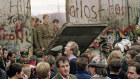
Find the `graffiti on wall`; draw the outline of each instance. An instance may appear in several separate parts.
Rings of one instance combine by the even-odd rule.
[[[17,52],[21,51],[19,50],[27,49],[31,49],[31,50],[28,51],[32,51],[32,40],[31,34],[30,19],[30,10],[31,12],[30,5],[30,0],[0,0],[0,2],[6,5],[1,5],[0,12],[1,13],[0,16],[1,16],[0,21],[0,45],[3,47],[8,49],[9,50],[13,50]]]
[[[69,0],[69,6],[68,4],[69,8],[69,13],[68,11],[69,14],[70,22],[75,23],[87,23],[85,24],[89,23],[98,22],[99,21],[98,8],[98,0]]]
[[[135,27],[137,24],[136,25],[137,19],[138,16],[139,18],[140,14],[140,8],[138,7],[140,3],[140,0],[132,1],[134,0],[101,0],[101,7],[99,11],[100,14],[101,12],[100,19],[101,21],[108,24],[108,27],[104,30],[100,36],[105,36],[107,37],[107,41],[112,42],[110,43],[114,43],[114,41],[120,39],[118,38],[124,37],[132,41],[136,41],[136,36],[137,38],[135,31]],[[94,43],[97,43],[97,40],[94,40]],[[94,46],[97,47],[98,47],[98,45]],[[128,7],[129,5],[129,9],[128,11]]]

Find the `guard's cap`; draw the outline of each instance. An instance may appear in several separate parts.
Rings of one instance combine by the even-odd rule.
[[[60,45],[58,46],[57,46],[51,49],[52,52],[61,52],[63,47],[64,46]]]
[[[20,56],[24,57],[28,57],[29,52],[25,51],[23,51],[19,53],[22,55]]]
[[[108,43],[104,43],[102,46],[102,48],[109,48],[107,49],[111,48],[106,44]]]

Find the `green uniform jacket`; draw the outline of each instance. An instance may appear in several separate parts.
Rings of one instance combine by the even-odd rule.
[[[54,27],[52,25],[46,24],[42,23],[44,24],[42,24],[39,26],[38,35],[38,40],[40,47],[45,49],[46,50],[47,50],[47,46],[48,48],[50,42],[53,40],[54,34]]]
[[[32,32],[33,30],[33,47],[36,48],[40,48],[37,37],[37,28],[33,27]]]
[[[16,63],[24,64],[29,63],[29,61],[28,59],[25,63],[23,62],[19,59],[17,59]]]
[[[52,79],[63,79],[58,72]],[[69,79],[77,79],[77,77],[71,74],[69,74]]]

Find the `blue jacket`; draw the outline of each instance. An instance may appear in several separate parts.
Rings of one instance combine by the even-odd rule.
[[[77,70],[75,75],[77,78],[78,79],[90,79],[91,77],[88,73],[87,71],[83,70]]]

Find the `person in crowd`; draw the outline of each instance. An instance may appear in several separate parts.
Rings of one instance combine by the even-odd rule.
[[[70,63],[68,58],[63,56],[59,58],[58,58],[56,62],[57,70],[58,68],[59,73],[58,73],[51,79],[77,79],[76,76],[75,76],[71,74],[69,74],[70,70],[70,64],[68,63]]]
[[[80,57],[85,57],[89,58],[90,54],[88,53],[90,53],[88,48],[85,52],[84,51]]]
[[[106,65],[102,63],[98,63],[92,62],[89,64],[90,69],[91,77],[92,75],[91,79],[109,79],[111,78],[107,77],[107,73],[106,68],[105,70]]]
[[[102,49],[100,53],[102,53],[99,55],[101,55],[105,58],[107,59],[111,51],[110,49],[110,45],[109,47],[107,43],[105,43],[102,45]]]
[[[36,75],[36,69],[35,68],[37,60],[38,59],[36,55],[32,55],[34,56],[31,56],[29,60],[29,61],[31,61],[26,64],[30,65],[31,69],[31,74],[29,79],[33,79],[37,78]]]
[[[44,23],[39,26],[38,35],[38,41],[40,46],[42,50],[44,50],[47,55],[48,52],[48,47],[52,40],[53,40],[54,34],[54,27],[49,24],[49,15],[48,14],[44,14],[43,17],[43,19]]]
[[[37,48],[33,50],[33,55],[36,55],[37,51],[42,51],[42,49],[38,48]]]
[[[115,51],[117,50],[113,51],[112,51],[109,56],[107,60],[107,65],[106,69],[109,76],[111,73],[110,68],[110,64],[113,59],[119,59],[122,63],[123,57],[123,53],[122,55],[121,51],[117,51],[119,50]],[[119,77],[123,78],[124,77],[124,73],[125,72],[121,71],[120,70]]]
[[[128,65],[127,75],[128,79],[140,79],[140,63],[136,62],[132,62],[132,63]]]
[[[33,48],[35,49],[40,48],[37,37],[37,30],[38,30],[35,26],[35,24],[36,18],[32,17],[31,25],[32,27],[33,37],[32,35],[33,39]]]
[[[50,67],[51,73],[50,79],[52,79],[56,74],[54,71],[55,62],[55,58],[51,55],[49,55],[45,57],[44,60],[45,62],[49,63]]]
[[[64,46],[61,45],[57,46],[51,49],[52,52],[51,53],[55,58],[56,60],[60,57],[62,56],[62,51],[63,47]]]
[[[134,59],[137,54],[138,53],[134,50],[131,50],[127,51],[125,60],[123,61],[122,70],[122,71],[126,72],[127,70],[128,64],[132,63],[133,61],[134,63]]]
[[[45,56],[43,51],[37,51],[36,54],[37,58],[45,59],[44,58]]]
[[[37,75],[39,79],[50,79],[50,74],[51,76],[50,71],[50,65],[46,62],[41,62],[37,64],[36,69]]]
[[[59,57],[63,56],[62,55],[62,51],[63,47],[64,46],[60,45],[58,46],[57,46],[51,49],[51,56],[52,54],[55,58],[56,61]],[[57,74],[58,71],[55,63],[54,70]]]
[[[54,27],[54,31],[55,35],[59,34],[60,27],[59,26],[59,20],[58,19],[54,19],[52,23]]]
[[[0,45],[0,79],[7,79],[8,78],[6,72],[5,73],[6,69],[5,66],[6,64],[6,62],[5,64],[3,58],[5,57],[2,57],[2,47]]]
[[[88,67],[88,59],[84,57],[82,57],[78,60],[77,60],[76,64],[76,68],[77,70],[75,75],[77,78],[78,79],[90,79],[91,77],[88,73],[87,71]]]
[[[134,61],[140,63],[140,55],[136,55],[134,59]]]
[[[128,39],[124,38],[121,38],[120,42],[116,43],[114,47],[118,46],[119,47],[121,48],[121,52],[125,54],[131,47],[131,43]]]
[[[5,70],[5,66],[4,61],[2,55],[2,47],[0,45],[0,69],[1,67],[4,71]]]
[[[112,51],[108,57],[107,60],[107,65],[109,66],[112,59],[120,59],[122,62],[123,58],[123,53],[122,55],[121,51]]]
[[[108,78],[109,77],[112,79],[124,79],[124,74],[122,75],[120,75],[121,69],[122,64],[120,59],[112,59],[110,62],[109,66],[110,72],[110,74],[108,74]]]
[[[24,74],[26,74],[28,78],[29,79],[31,75],[31,66],[27,64],[24,64],[23,66],[23,70]]]
[[[7,58],[8,52],[6,48],[3,48],[3,58],[5,65],[7,61]]]
[[[19,63],[14,63],[12,64],[11,64],[8,71],[7,72],[8,77],[11,79],[28,79],[27,75],[25,73],[24,75],[23,69],[23,65]]]
[[[24,64],[28,63],[29,62],[28,58],[28,54],[30,54],[26,51],[22,51],[21,53],[20,51],[20,57],[17,61],[17,63]]]
[[[113,51],[120,51],[121,53],[121,48],[118,46],[117,46],[113,48]]]
[[[93,62],[100,63],[98,62],[103,63],[107,64],[106,58],[103,58],[105,57],[98,52],[100,51],[93,51],[90,56],[89,59],[90,62]]]
[[[131,50],[134,50],[138,53],[136,54],[140,54],[140,45],[132,45]]]
[[[8,60],[12,61],[10,62],[12,63],[16,63],[16,54],[17,56],[16,52],[12,51],[9,51],[8,55],[7,56]]]
[[[66,56],[70,61],[70,72],[71,74],[75,74],[76,72],[76,63],[77,59],[76,55],[77,55],[79,49],[78,44],[73,41],[70,41],[66,44],[64,53]]]
[[[136,50],[140,48],[140,45],[132,45],[130,49],[131,50]]]
[[[41,20],[38,18],[36,18],[35,23],[35,27],[39,26],[41,24]]]
[[[7,74],[1,67],[0,70],[0,79],[8,79]]]

